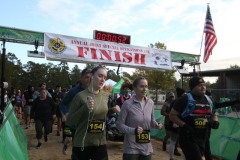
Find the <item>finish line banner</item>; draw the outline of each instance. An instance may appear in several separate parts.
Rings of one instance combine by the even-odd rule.
[[[48,33],[44,33],[44,53],[46,54],[47,60],[65,61],[69,62],[82,63],[99,63],[117,66],[116,65],[120,64],[123,66],[134,68],[147,68],[168,70],[172,70],[172,63],[170,51],[163,50],[152,48],[142,47],[130,45],[97,40],[81,38],[63,35]]]

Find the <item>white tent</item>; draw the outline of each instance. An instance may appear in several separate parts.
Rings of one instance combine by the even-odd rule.
[[[117,83],[116,82],[110,79],[109,79],[105,81],[105,85],[109,85],[113,86]]]

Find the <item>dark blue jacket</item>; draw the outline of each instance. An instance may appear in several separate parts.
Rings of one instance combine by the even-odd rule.
[[[77,93],[78,93],[84,90],[84,87],[83,89],[81,85],[82,84],[78,85],[71,89],[70,90],[63,99],[60,104],[60,109],[61,111],[64,115],[69,112],[69,105]]]

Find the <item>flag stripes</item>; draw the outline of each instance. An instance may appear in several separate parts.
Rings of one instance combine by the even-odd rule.
[[[207,62],[209,58],[212,53],[213,48],[214,48],[217,43],[217,39],[213,24],[213,23],[210,11],[210,7],[208,5],[207,7],[207,11],[206,15],[204,31],[205,35],[205,45],[204,56],[203,61],[206,63]]]

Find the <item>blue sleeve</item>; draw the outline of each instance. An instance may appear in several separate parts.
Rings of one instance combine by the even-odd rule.
[[[38,98],[39,94],[39,93],[40,92],[36,91],[32,94],[34,95],[32,96],[34,100]]]
[[[78,92],[80,92],[80,87],[75,87],[69,91],[63,99],[60,104],[60,109],[61,111],[64,115],[69,112],[69,105],[70,103]]]

